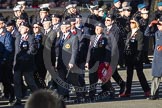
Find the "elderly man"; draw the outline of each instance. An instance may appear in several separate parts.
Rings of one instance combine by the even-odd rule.
[[[56,47],[60,48],[59,49],[58,61],[58,65],[57,67],[59,76],[65,83],[63,84],[69,83],[76,87],[80,86],[79,82],[78,81],[78,76],[79,76],[76,70],[76,68],[77,68],[75,64],[76,60],[77,53],[78,47],[78,37],[71,33],[70,28],[71,30],[70,22],[68,21],[64,21],[61,26],[61,32],[59,38],[58,36]],[[61,84],[59,84],[58,89],[58,93],[63,96],[63,97],[68,99],[69,97],[68,89],[70,88],[66,88]],[[76,94],[78,99],[81,95],[78,91],[77,91]]]
[[[15,50],[14,67],[14,84],[15,94],[17,101],[16,99],[15,105],[19,105],[21,104],[22,92],[22,79],[21,81],[22,75],[24,75],[25,79],[25,80],[27,84],[33,92],[37,90],[38,88],[34,80],[33,73],[35,70],[34,55],[36,52],[36,50],[34,44],[34,38],[33,36],[29,34],[29,24],[25,22],[22,22],[20,26],[20,33],[21,35],[16,37],[15,44]]]
[[[90,89],[89,98],[90,96],[91,101],[95,101],[96,85],[93,84],[96,84],[98,81],[98,76],[97,71],[98,67],[97,63],[102,64],[100,63],[104,63],[106,67],[110,62],[111,60],[111,55],[109,43],[107,38],[106,35],[105,36],[103,29],[104,31],[104,25],[101,23],[97,23],[95,29],[95,33],[96,35],[91,36],[90,41],[90,43],[87,56],[85,67],[89,69],[90,70],[89,77],[91,87],[92,85],[95,87]]]

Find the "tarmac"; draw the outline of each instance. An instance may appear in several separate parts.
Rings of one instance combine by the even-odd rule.
[[[67,104],[67,108],[139,108],[162,108],[162,82],[160,85],[160,99],[158,100],[148,100],[144,95],[144,93],[142,89],[138,79],[135,71],[134,70],[133,82],[132,86],[132,90],[131,97],[129,98],[119,98],[118,95],[119,87],[113,79],[112,80],[113,85],[115,88],[116,94],[115,92],[116,96],[114,99],[109,99],[109,96],[105,95],[105,97],[101,99],[102,98],[95,98],[97,99],[96,102],[85,102],[77,104],[78,103],[70,103],[66,102]],[[151,87],[151,78],[152,80],[151,71],[151,65],[146,66],[145,64],[144,68],[144,72],[148,82]],[[0,108],[23,108],[23,104],[22,106],[11,106],[7,105],[7,101],[0,101]],[[126,80],[126,70],[124,69],[120,70],[119,69],[119,73],[124,80]],[[98,87],[98,91],[100,91],[100,89],[102,88]],[[24,104],[26,100],[27,102],[27,99],[25,99],[24,102]]]

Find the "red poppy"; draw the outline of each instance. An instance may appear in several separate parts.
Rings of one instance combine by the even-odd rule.
[[[67,38],[68,39],[72,36],[68,35]]]
[[[77,34],[77,31],[73,31],[72,34],[75,35]]]

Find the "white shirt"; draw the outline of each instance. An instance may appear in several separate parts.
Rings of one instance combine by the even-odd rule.
[[[112,25],[108,26],[107,27],[107,32],[109,32],[109,31],[112,27]]]
[[[58,28],[59,24],[55,24],[54,26],[53,24],[53,30],[57,28]]]
[[[131,36],[133,36],[138,29],[139,28],[134,28],[133,30],[132,28],[132,32]]]
[[[47,30],[45,30],[45,35],[52,29],[50,28]]]
[[[66,32],[68,33],[63,34],[64,41],[66,39],[70,32]]]
[[[2,34],[3,30],[4,29],[0,29],[0,34]]]
[[[27,36],[27,32],[26,34],[24,34],[20,37],[23,38]]]

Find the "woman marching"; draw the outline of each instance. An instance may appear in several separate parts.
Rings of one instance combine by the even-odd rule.
[[[150,94],[150,89],[144,74],[143,71],[143,62],[142,58],[143,52],[143,34],[139,29],[139,25],[138,21],[134,18],[133,18],[130,20],[130,24],[131,32],[128,33],[127,38],[125,51],[125,55],[127,70],[127,77],[126,86],[126,90],[122,95],[121,93],[120,97],[130,97],[131,93],[131,89],[133,74],[134,66],[137,72],[137,75],[141,85],[145,93],[145,97],[146,96],[148,97]]]

